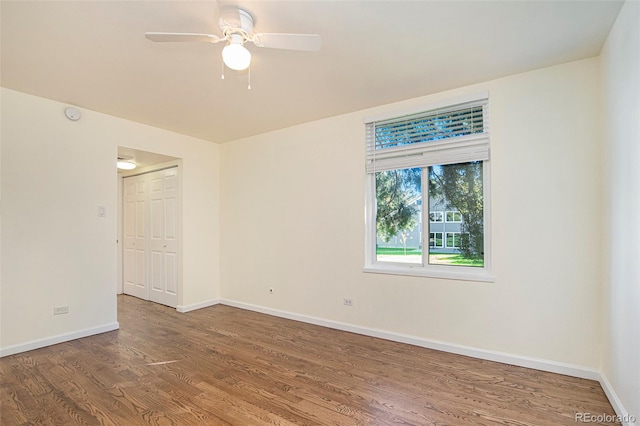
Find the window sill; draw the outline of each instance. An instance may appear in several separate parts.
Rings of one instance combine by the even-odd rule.
[[[370,273],[425,277],[456,280],[466,281],[489,282],[495,282],[494,277],[487,270],[483,269],[475,271],[468,271],[466,267],[454,267],[456,266],[447,267],[447,269],[451,268],[455,270],[447,270],[427,268],[420,265],[410,265],[406,264],[400,265],[396,265],[382,264],[378,263],[373,265],[368,265],[363,268],[363,272]]]

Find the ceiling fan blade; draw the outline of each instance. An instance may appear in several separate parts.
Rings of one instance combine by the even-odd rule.
[[[282,49],[306,51],[318,51],[321,47],[321,39],[320,35],[312,34],[297,34],[275,33],[257,33],[252,36],[253,43],[259,47]]]
[[[154,42],[203,42],[216,43],[222,39],[216,35],[210,34],[182,33],[175,33],[153,32],[146,32],[145,35],[146,38]]]

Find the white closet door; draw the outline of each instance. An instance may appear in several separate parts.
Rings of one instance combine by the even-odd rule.
[[[123,259],[124,293],[148,300],[149,292],[147,281],[147,202],[148,194],[146,175],[124,178],[124,209],[123,216],[124,228],[123,232],[124,242]]]
[[[172,168],[149,174],[149,218],[150,222],[149,245],[149,261],[150,287],[149,300],[173,307],[177,307],[178,279],[178,179],[177,168]]]

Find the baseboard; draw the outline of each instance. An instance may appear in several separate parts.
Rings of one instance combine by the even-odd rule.
[[[354,333],[412,345],[471,357],[529,368],[576,377],[599,381],[602,374],[597,370],[574,365],[547,360],[527,357],[506,353],[481,349],[439,341],[420,338],[412,336],[376,329],[352,325],[345,323],[258,306],[227,299],[221,299],[220,303],[226,305],[284,318]]]
[[[114,322],[105,325],[63,334],[42,339],[34,340],[26,343],[0,348],[0,357],[3,357],[41,348],[77,339],[115,330],[119,329],[119,322]]]
[[[221,299],[217,298],[216,299],[212,299],[194,304],[188,305],[178,305],[176,308],[177,311],[183,313],[212,306],[216,305],[221,303]]]
[[[617,421],[619,421],[624,426],[635,426],[639,424],[637,423],[640,419],[630,414],[625,408],[619,398],[613,387],[603,372],[601,371],[599,381],[605,393],[616,413],[618,417]]]

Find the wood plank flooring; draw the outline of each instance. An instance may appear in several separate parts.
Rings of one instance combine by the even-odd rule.
[[[0,359],[0,422],[3,426],[32,424],[57,425],[370,425],[575,425],[575,413],[615,414],[597,382],[480,360],[334,330],[220,305],[183,314],[173,309],[127,296],[118,296],[119,330],[7,357]]]

